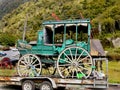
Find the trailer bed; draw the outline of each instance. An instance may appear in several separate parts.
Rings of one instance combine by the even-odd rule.
[[[78,87],[82,88],[80,87],[87,88],[108,88],[108,83],[106,79],[107,78],[101,79],[81,79],[83,80],[77,79],[67,79],[57,78],[43,77],[0,77],[0,82],[1,84],[12,85],[19,85],[21,86],[23,81],[28,80],[33,80],[36,84],[36,85],[40,84],[40,82],[46,81],[50,81],[52,83],[52,87],[54,88],[63,87],[67,88],[70,87],[76,87],[80,88]]]

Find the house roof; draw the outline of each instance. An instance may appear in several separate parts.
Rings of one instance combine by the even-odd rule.
[[[96,56],[105,56],[105,52],[101,43],[99,39],[91,39],[91,55]]]

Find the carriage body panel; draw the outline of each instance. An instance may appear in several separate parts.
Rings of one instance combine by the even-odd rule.
[[[84,19],[86,20],[71,20],[55,21],[47,21],[43,22],[43,30],[38,31],[38,36],[36,45],[32,46],[27,43],[26,41],[21,41],[23,40],[18,41],[18,48],[21,54],[23,55],[28,53],[40,55],[52,55],[57,54],[59,55],[61,51],[65,49],[66,47],[71,46],[78,46],[83,48],[89,52],[90,52],[90,33],[91,28],[90,21],[89,19]],[[85,32],[86,34],[86,38],[85,36],[81,35]],[[83,42],[84,38],[84,37],[87,39],[84,41]],[[22,43],[24,45],[19,45]],[[79,39],[83,39],[82,41]]]

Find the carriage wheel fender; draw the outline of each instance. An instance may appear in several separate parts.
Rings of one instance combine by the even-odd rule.
[[[25,80],[22,84],[22,90],[35,90],[35,83],[33,81],[29,80]]]

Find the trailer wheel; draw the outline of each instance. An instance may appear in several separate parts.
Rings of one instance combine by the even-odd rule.
[[[22,90],[35,90],[35,86],[34,82],[30,80],[27,80],[23,82],[22,85]]]
[[[46,81],[45,81],[41,83],[39,89],[40,90],[53,90],[53,88],[50,82]]]

